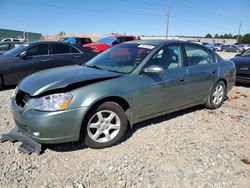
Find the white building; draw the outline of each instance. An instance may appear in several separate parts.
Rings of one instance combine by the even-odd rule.
[[[186,36],[169,36],[168,39],[171,40],[182,40],[186,41],[199,42],[214,43],[231,44],[233,44],[237,42],[237,40],[235,39],[229,39],[213,38],[198,37]],[[167,38],[164,36],[141,36],[140,39],[143,40],[163,40]]]

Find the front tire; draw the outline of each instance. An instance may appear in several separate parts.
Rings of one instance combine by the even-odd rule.
[[[114,102],[105,102],[95,109],[92,110],[86,117],[84,121],[83,126],[84,132],[83,130],[84,144],[87,146],[91,148],[99,149],[109,147],[114,145],[118,143],[125,134],[127,130],[128,125],[128,121],[126,117],[125,113],[121,106]]]
[[[205,107],[210,109],[214,109],[219,108],[222,104],[226,95],[226,87],[224,82],[222,81],[218,81],[213,87],[210,92],[206,103],[205,102]]]

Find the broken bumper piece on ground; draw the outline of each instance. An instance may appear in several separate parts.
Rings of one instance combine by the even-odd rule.
[[[16,142],[20,142],[22,143],[19,147],[18,149],[20,152],[28,154],[35,153],[38,155],[40,155],[42,152],[42,145],[36,142],[32,139],[22,134],[18,128],[16,127],[14,127],[9,133],[1,135],[0,138],[0,143],[2,143],[8,141],[12,142],[12,143]]]

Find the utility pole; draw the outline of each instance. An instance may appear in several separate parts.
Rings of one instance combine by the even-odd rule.
[[[238,33],[237,40],[238,43],[239,41],[239,37],[242,24],[242,22],[240,22]]]
[[[166,29],[166,40],[168,40],[168,34],[169,26],[169,22],[170,8],[170,0],[167,0],[167,15],[166,13],[167,18]]]

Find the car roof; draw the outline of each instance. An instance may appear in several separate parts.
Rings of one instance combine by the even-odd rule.
[[[27,42],[27,44],[69,44],[62,41],[51,41],[45,40],[43,41],[37,41]]]
[[[62,39],[74,38],[77,39],[90,39],[90,37],[61,37],[63,38],[59,38]]]
[[[125,42],[127,43],[142,44],[149,44],[157,46],[159,45],[174,44],[178,43],[179,44],[197,44],[192,42],[187,41],[175,40],[137,40],[133,41]]]

